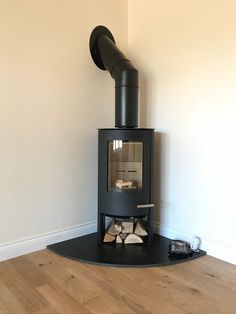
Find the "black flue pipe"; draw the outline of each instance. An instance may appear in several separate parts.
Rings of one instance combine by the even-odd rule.
[[[133,128],[138,126],[138,71],[120,50],[116,45],[112,34],[105,26],[98,26],[91,32],[90,43],[90,51],[94,62],[100,69],[109,71],[112,77],[115,81],[115,126],[119,128]]]

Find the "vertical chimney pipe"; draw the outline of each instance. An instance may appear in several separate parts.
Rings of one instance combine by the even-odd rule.
[[[105,26],[97,26],[92,32],[90,38],[90,50],[93,60],[98,67],[103,70],[107,70],[115,81],[115,126],[119,128],[134,128],[138,126],[138,71],[120,50],[116,45],[112,34]]]

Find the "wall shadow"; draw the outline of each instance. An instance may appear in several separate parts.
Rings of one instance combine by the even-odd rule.
[[[166,172],[165,170],[168,163],[166,151],[167,148],[168,136],[166,133],[155,131],[154,136],[154,162],[153,185],[153,196],[155,207],[154,222],[160,224],[160,225],[164,225],[164,221],[163,202],[164,186],[166,182],[165,178],[164,177],[164,173],[166,176]]]
[[[165,170],[168,164],[168,157],[166,152],[168,143],[168,134],[155,130],[154,137],[154,155],[153,192],[153,199],[155,206],[154,218],[154,222],[158,224],[164,224],[164,216],[162,203],[161,199],[163,195],[164,185],[166,181],[164,177]],[[140,127],[146,128],[150,127],[150,122],[148,118],[151,114],[148,114],[149,107],[148,105],[152,100],[150,95],[151,95],[152,84],[146,82],[148,81],[145,74],[141,73],[140,78],[140,108],[139,112],[140,120]]]
[[[144,75],[142,73],[139,77],[139,83],[140,87],[139,92],[140,101],[139,108],[139,126],[142,127],[147,127],[147,106],[148,102],[147,95],[147,81]]]

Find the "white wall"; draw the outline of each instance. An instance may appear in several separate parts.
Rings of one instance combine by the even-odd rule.
[[[170,236],[191,239],[192,235],[199,235],[203,241],[202,248],[207,250],[209,254],[231,262],[236,263],[236,235],[235,231],[236,211],[235,181],[236,175],[236,144],[235,140],[236,128],[236,17],[236,2],[228,0],[224,1],[154,0],[129,0],[128,12],[129,56],[138,65],[141,75],[142,125],[155,128],[160,134],[157,141],[160,157],[157,161],[156,180],[156,198],[159,202],[157,219],[162,233]]]
[[[73,0],[50,0],[44,1],[15,0],[11,1],[1,1],[0,6],[0,204],[0,246],[23,239],[83,224],[94,222],[96,218],[97,178],[97,127],[112,127],[114,123],[114,84],[108,73],[100,71],[93,62],[90,56],[88,45],[90,33],[95,26],[102,24],[111,29],[120,47],[127,48],[127,4],[125,0],[116,1],[102,0],[98,2],[94,0],[79,1]]]

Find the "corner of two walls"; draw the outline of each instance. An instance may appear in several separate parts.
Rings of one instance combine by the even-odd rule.
[[[235,88],[236,66],[235,60],[236,50],[235,36],[236,30],[236,21],[234,15],[236,8],[235,2],[228,0],[223,2],[207,1],[190,2],[186,0],[179,2],[173,0],[165,1],[158,0],[144,1],[129,0],[128,13],[128,41],[129,57],[140,71],[141,126],[156,128],[156,142],[155,201],[157,206],[156,219],[156,228],[164,236],[189,240],[194,236],[200,236],[202,240],[202,247],[208,254],[232,263],[236,263],[235,232],[236,210],[235,186],[236,168],[236,149],[234,137],[236,130],[235,118],[236,114],[236,97]]]

